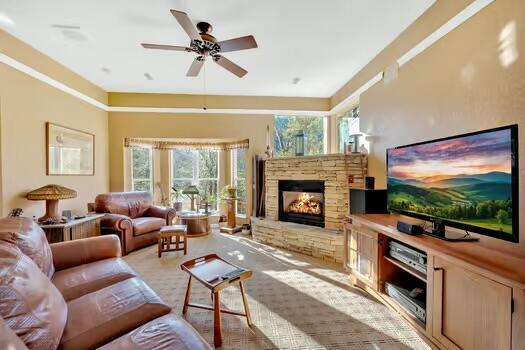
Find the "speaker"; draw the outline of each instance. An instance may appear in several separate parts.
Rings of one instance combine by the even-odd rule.
[[[387,208],[387,190],[357,189],[350,189],[349,193],[350,195],[350,207],[349,205],[350,214],[381,214],[388,213]]]
[[[371,189],[375,189],[375,179],[374,177],[366,176],[365,179],[365,188],[370,190]]]
[[[405,222],[399,221],[397,223],[397,227],[398,231],[411,235],[419,235],[424,233],[422,226]]]

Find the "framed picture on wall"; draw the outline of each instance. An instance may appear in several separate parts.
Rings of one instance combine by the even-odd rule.
[[[47,122],[46,125],[46,156],[47,160],[46,175],[94,175],[94,143],[95,135]]]

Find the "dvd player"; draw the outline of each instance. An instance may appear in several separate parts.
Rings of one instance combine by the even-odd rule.
[[[414,249],[404,245],[395,241],[389,241],[389,256],[401,262],[406,264],[420,272],[426,275],[427,273],[427,255]]]
[[[426,293],[421,293],[418,297],[414,298],[410,296],[411,291],[401,287],[385,281],[385,293],[391,297],[395,301],[404,309],[416,318],[422,322],[426,324]]]

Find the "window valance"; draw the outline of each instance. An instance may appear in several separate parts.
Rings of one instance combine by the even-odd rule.
[[[124,147],[150,147],[154,149],[165,150],[179,149],[194,150],[222,150],[243,149],[247,149],[249,146],[249,141],[248,139],[224,142],[225,141],[195,141],[179,140],[181,141],[173,140],[164,140],[140,138],[125,138],[124,143]]]

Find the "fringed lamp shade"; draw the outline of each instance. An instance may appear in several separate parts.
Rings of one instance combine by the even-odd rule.
[[[46,200],[46,213],[43,217],[39,218],[40,223],[51,219],[60,220],[61,216],[58,210],[58,201],[62,199],[68,199],[77,197],[77,192],[71,189],[62,186],[51,184],[37,189],[27,193],[26,198],[29,200]]]

